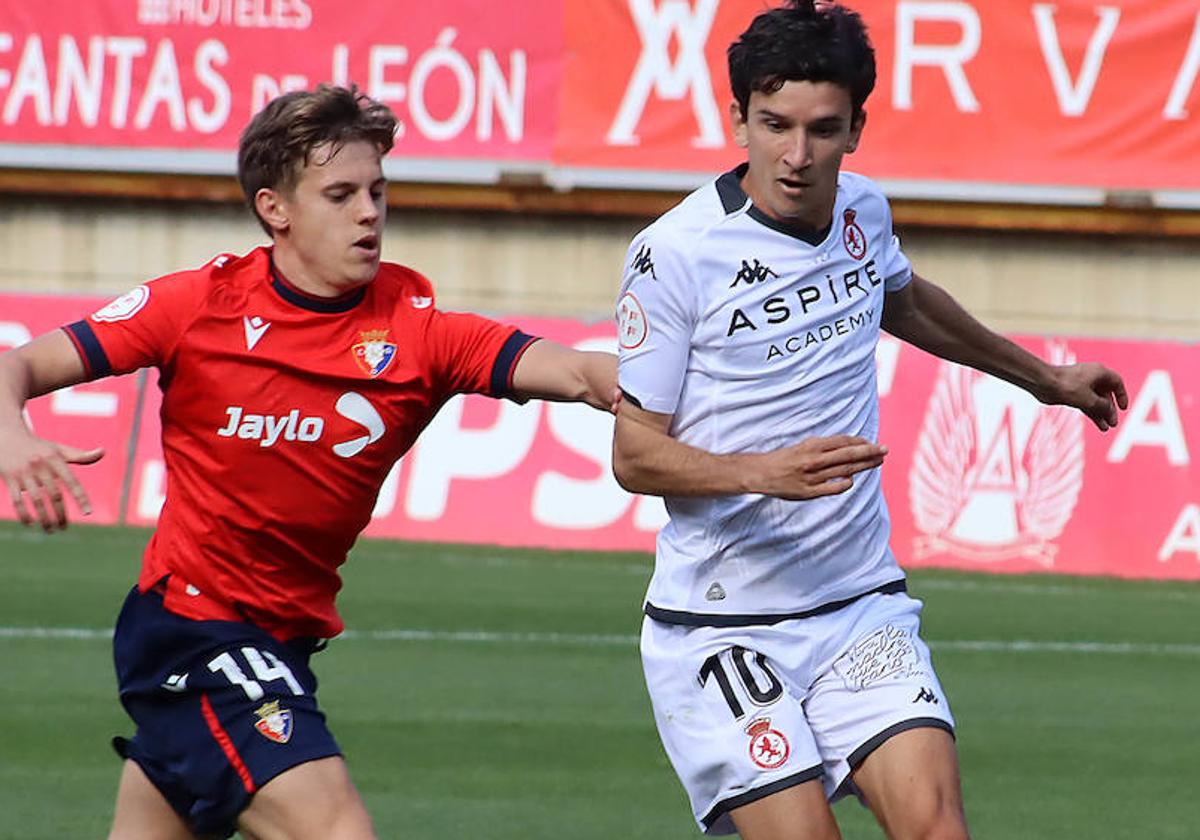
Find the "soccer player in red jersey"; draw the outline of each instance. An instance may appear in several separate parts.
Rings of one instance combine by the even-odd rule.
[[[122,703],[138,727],[133,738],[113,740],[125,760],[110,839],[224,837],[238,830],[248,838],[347,840],[376,836],[316,701],[309,656],[344,626],[333,604],[346,554],[367,523],[383,479],[444,402],[456,393],[579,401],[608,410],[617,392],[614,356],[574,351],[480,317],[438,310],[430,282],[414,271],[379,259],[386,208],[381,158],[391,147],[397,120],[388,109],[351,89],[324,86],[276,98],[250,122],[241,139],[237,170],[247,201],[274,243],[240,257],[223,254],[199,269],[172,274],[138,287],[90,316],[0,356],[0,472],[21,520],[51,531],[67,525],[66,494],[87,513],[88,501],[69,465],[92,463],[103,455],[41,440],[28,429],[20,413],[27,399],[80,382],[151,366],[159,368],[167,497],[136,583],[118,619],[113,648]]]

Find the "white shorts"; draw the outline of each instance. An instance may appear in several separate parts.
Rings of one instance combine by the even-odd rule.
[[[889,737],[911,728],[935,726],[953,733],[953,720],[926,646],[918,636],[921,602],[903,593],[867,595],[832,613],[765,626],[735,627],[693,627],[645,619],[640,644],[644,671],[659,733],[668,756],[686,789],[698,824],[707,834],[730,834],[736,832],[728,812],[785,788],[820,777],[830,800],[857,791],[848,775]]]

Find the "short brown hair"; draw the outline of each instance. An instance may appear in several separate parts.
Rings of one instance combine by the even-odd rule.
[[[287,93],[269,102],[248,124],[241,135],[238,153],[238,177],[244,196],[263,229],[269,234],[274,233],[259,215],[255,205],[255,197],[262,188],[287,190],[295,186],[300,170],[308,164],[313,150],[324,144],[330,144],[330,157],[336,154],[346,142],[364,140],[374,143],[383,155],[392,149],[397,122],[395,115],[387,106],[358,91],[354,85],[349,88],[322,84],[314,90]]]

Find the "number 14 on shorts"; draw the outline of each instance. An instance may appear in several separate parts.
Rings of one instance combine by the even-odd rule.
[[[250,679],[230,650],[223,652],[208,662],[208,669],[215,673],[221,673],[233,684],[241,687],[250,701],[257,701],[265,695],[261,683],[283,680],[295,696],[304,695],[304,691],[289,667],[270,651],[262,651],[250,646],[240,647],[240,653],[257,679]]]

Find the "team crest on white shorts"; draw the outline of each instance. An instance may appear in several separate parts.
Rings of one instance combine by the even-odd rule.
[[[149,287],[143,284],[120,296],[93,314],[90,318],[97,322],[119,322],[130,318],[143,308],[150,296]]]
[[[363,340],[352,348],[356,360],[364,371],[373,378],[378,377],[388,368],[395,357],[398,345],[387,340],[389,332],[385,329],[364,331],[361,334]]]
[[[786,763],[790,754],[790,745],[783,733],[771,727],[770,718],[759,718],[750,723],[745,730],[750,737],[749,754],[752,761],[761,768],[770,770],[780,767]]]
[[[287,709],[281,709],[278,701],[269,701],[254,711],[258,719],[255,724],[257,731],[269,740],[282,744],[287,743],[290,739],[293,727],[293,717],[291,711]]]

